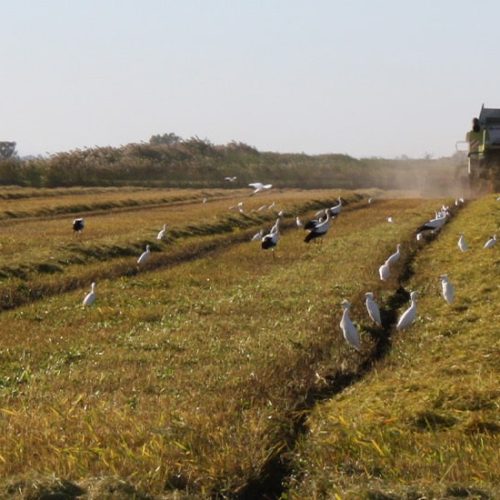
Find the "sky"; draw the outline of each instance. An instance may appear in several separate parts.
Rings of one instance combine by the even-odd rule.
[[[0,94],[0,140],[15,140],[20,156],[52,153],[79,148],[145,142],[154,134],[173,133],[185,139],[195,136],[217,144],[241,141],[262,151],[347,154],[354,157],[451,156],[483,104],[487,107],[500,107],[500,1],[492,0],[275,0],[0,0]]]

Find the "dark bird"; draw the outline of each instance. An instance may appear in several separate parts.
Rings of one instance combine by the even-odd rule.
[[[83,218],[77,218],[73,220],[73,230],[78,236],[82,232],[85,226],[85,222]]]
[[[320,222],[319,221],[310,228],[309,231],[304,240],[304,242],[308,243],[314,239],[325,236],[324,235],[329,231],[331,218],[330,212],[327,208],[326,213],[326,218]],[[307,229],[307,223],[304,227]]]
[[[278,218],[268,234],[264,235],[261,240],[261,248],[265,250],[270,249],[273,251],[273,258],[274,256],[274,249],[278,243],[279,237],[279,232],[280,218]]]

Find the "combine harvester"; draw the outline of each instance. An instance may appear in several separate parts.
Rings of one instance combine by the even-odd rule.
[[[467,168],[471,192],[475,194],[479,194],[493,191],[498,192],[500,189],[500,109],[490,108],[485,108],[483,104],[478,118],[474,118],[472,124],[472,129],[467,133],[465,143],[468,147],[468,166]]]

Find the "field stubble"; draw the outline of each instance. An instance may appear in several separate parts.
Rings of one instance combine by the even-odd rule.
[[[500,289],[498,284],[499,266],[498,252],[483,249],[484,241],[499,228],[500,220],[499,203],[491,196],[470,203],[455,219],[445,226],[439,238],[416,256],[407,288],[420,292],[417,321],[410,329],[394,336],[390,354],[374,371],[348,390],[314,409],[308,420],[309,432],[295,450],[295,476],[291,482],[290,498],[340,498],[344,499],[375,498],[498,498],[500,493],[498,475],[500,461],[498,436],[500,429],[499,414],[500,394],[498,382],[500,372],[498,336]],[[439,276],[446,273],[456,288],[456,298],[452,305],[446,304],[441,296]],[[469,252],[461,253],[456,245],[460,232],[464,232],[470,247]]]
[[[79,307],[81,293],[71,292],[24,306],[0,315],[1,347],[0,440],[2,476],[6,479],[47,473],[78,481],[95,476],[118,476],[156,495],[180,488],[196,495],[235,494],[260,475],[271,458],[287,449],[293,413],[316,387],[323,375],[341,370],[355,372],[373,349],[372,330],[359,299],[361,291],[374,290],[382,304],[394,294],[397,278],[381,285],[376,270],[399,241],[409,248],[414,244],[413,230],[441,203],[436,200],[384,200],[358,210],[347,211],[338,218],[323,243],[305,245],[303,231],[289,230],[282,235],[275,260],[254,241],[233,245],[215,255],[144,273],[98,281],[96,306],[88,310]],[[363,342],[361,355],[345,346],[339,330],[340,301],[354,298],[353,317],[360,318]],[[109,262],[95,263],[105,276]],[[396,224],[387,224],[386,216],[395,215]]]

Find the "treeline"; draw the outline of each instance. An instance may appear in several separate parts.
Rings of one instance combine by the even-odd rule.
[[[161,136],[153,136],[148,143],[136,143],[116,148],[112,147],[90,148],[58,153],[46,158],[34,158],[26,160],[11,158],[0,161],[0,184],[39,187],[97,186],[121,186],[126,185],[159,186],[182,188],[214,188],[228,186],[225,176],[236,176],[237,180],[229,185],[234,188],[246,187],[249,182],[260,181],[273,184],[277,187],[326,188],[332,187],[349,189],[374,187],[383,189],[406,188],[419,188],[445,186],[458,177],[457,162],[453,159],[431,160],[402,160],[356,159],[346,155],[332,154],[311,156],[304,154],[283,154],[268,152],[261,152],[246,144],[234,142],[224,145],[215,145],[195,137],[184,141],[172,133]]]

